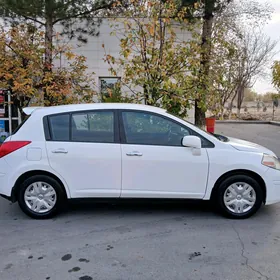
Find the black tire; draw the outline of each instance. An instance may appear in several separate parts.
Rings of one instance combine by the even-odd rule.
[[[55,179],[49,176],[45,175],[35,175],[33,176],[32,176],[27,179],[19,186],[17,196],[19,205],[23,212],[29,216],[35,219],[47,219],[52,217],[56,215],[62,208],[66,200],[66,197],[64,189]],[[26,204],[26,203],[24,199],[24,195],[26,190],[31,184],[37,182],[43,182],[48,184],[52,186],[56,193],[56,202],[52,209],[50,211],[43,213],[38,213],[30,209]]]
[[[257,212],[261,206],[264,200],[264,196],[263,191],[259,183],[253,178],[247,175],[245,175],[239,174],[241,175],[233,175],[227,178],[223,181],[221,183],[217,190],[216,194],[214,198],[215,200],[215,204],[218,208],[219,211],[225,216],[229,218],[236,219],[243,219],[247,218],[251,216]],[[242,213],[235,213],[229,210],[226,206],[224,202],[224,195],[228,187],[232,184],[236,183],[238,182],[243,182],[249,184],[254,190],[256,194],[256,199],[255,203],[251,209],[246,212]]]

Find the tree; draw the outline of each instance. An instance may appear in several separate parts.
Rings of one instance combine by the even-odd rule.
[[[213,25],[211,59],[211,63],[209,75],[211,82],[208,89],[207,104],[213,103],[212,107],[219,105],[218,111],[220,111],[223,116],[224,104],[231,99],[229,107],[232,108],[232,103],[238,96],[238,107],[240,108],[243,101],[244,94],[244,90],[253,86],[255,79],[264,73],[273,55],[273,50],[275,43],[270,40],[266,37],[260,31],[259,25],[263,25],[271,15],[271,8],[267,5],[262,5],[257,2],[252,0],[248,1],[233,1],[224,6],[220,11],[215,13]]]
[[[42,105],[44,92],[49,96],[49,102],[45,105],[52,105],[72,103],[92,100],[93,95],[91,74],[86,74],[87,67],[85,63],[85,57],[76,55],[71,51],[71,47],[62,43],[58,36],[56,40],[56,44],[52,46],[52,59],[56,65],[51,72],[45,72],[45,66],[43,58],[45,47],[45,33],[30,25],[21,25],[6,30],[4,27],[0,27],[0,88],[7,88],[12,92],[13,100],[16,106],[20,109],[28,105],[31,100]],[[65,62],[63,66],[58,63],[63,56]]]
[[[272,82],[275,88],[277,89],[278,93],[280,93],[280,61],[274,61],[272,68]]]
[[[196,8],[196,12],[191,14],[187,14],[188,19],[198,18],[202,20],[202,30],[200,38],[200,65],[196,74],[196,94],[194,103],[195,111],[195,124],[201,127],[205,127],[205,114],[207,110],[207,105],[206,96],[210,94],[212,84],[210,76],[211,57],[212,45],[212,36],[213,28],[214,16],[216,12],[221,10],[232,0],[203,0],[199,1],[191,0],[180,0],[181,6],[178,7],[192,7],[192,6]]]
[[[266,92],[266,93],[260,96],[260,100],[263,102],[272,102],[273,98],[273,95],[276,93],[270,92]]]
[[[198,88],[197,95],[195,101],[195,124],[201,127],[205,127],[205,116],[206,108],[205,103],[206,105],[205,99],[206,95],[210,93],[209,87],[211,82],[209,73],[210,73],[211,49],[211,45],[213,22],[215,9],[215,5],[218,0],[204,0],[203,2],[204,8],[203,23],[201,39],[200,67],[198,83]]]
[[[237,89],[233,98],[234,99],[237,95],[237,103],[238,115],[240,115],[240,111],[241,107],[244,97],[244,90],[247,88],[251,88],[256,83],[256,79],[266,74],[266,69],[269,65],[273,58],[275,54],[274,49],[277,43],[276,41],[273,41],[265,35],[257,27],[257,30],[245,31],[240,41],[240,62],[237,73],[238,80]]]
[[[44,30],[45,38],[44,54],[45,72],[51,72],[53,65],[53,40],[55,36],[54,26],[58,24],[62,25],[62,35],[67,35],[70,39],[76,36],[81,40],[85,42],[86,40],[84,35],[98,35],[98,30],[97,28],[101,20],[95,17],[103,11],[109,9],[115,4],[115,0],[90,1],[92,0],[78,0],[74,1],[70,0],[36,0],[0,0],[0,16],[13,25],[19,24],[19,22],[23,22],[35,24]],[[50,103],[50,98],[46,91],[45,94],[46,103]],[[74,23],[80,23],[77,25]]]
[[[205,114],[207,110],[207,98],[211,93],[213,85],[210,75],[211,70],[210,69],[212,64],[211,61],[212,44],[214,19],[217,14],[221,13],[225,8],[232,0],[203,0],[199,1],[187,0],[182,0],[183,6],[187,6],[194,5],[197,7],[197,11],[192,15],[196,18],[202,19],[202,30],[200,38],[200,64],[199,71],[195,74],[197,74],[196,88],[195,107],[195,121],[196,125],[203,127],[205,126]]]
[[[275,93],[271,95],[271,98],[273,102],[273,118],[274,120],[275,108],[279,107],[280,95],[280,61],[274,61],[272,68],[272,82],[278,93]]]
[[[239,56],[238,44],[233,39],[228,33],[228,28],[225,26],[223,21],[216,19],[214,23],[212,38],[212,43],[213,47],[211,53],[211,65],[209,73],[209,76],[212,82],[209,87],[209,92],[206,98],[208,106],[209,111],[209,107],[213,113],[221,115],[220,116],[223,120],[224,112],[224,108],[226,103],[229,99],[234,93],[236,89],[237,80],[236,77],[236,70],[238,66],[240,57]]]
[[[244,101],[254,102],[255,101],[258,99],[258,93],[251,89],[246,88],[244,91]]]
[[[267,3],[262,5],[258,1],[250,0],[251,1],[245,0],[236,1],[228,0],[203,0],[202,11],[196,15],[203,16],[202,45],[201,62],[200,79],[198,96],[195,109],[196,113],[197,124],[202,126],[204,121],[206,108],[198,105],[200,101],[202,106],[202,104],[208,104],[207,97],[212,96],[211,90],[213,89],[215,78],[213,69],[216,65],[213,56],[213,51],[215,52],[216,37],[221,35],[221,29],[224,37],[225,48],[229,48],[227,42],[236,46],[240,45],[238,41],[243,32],[239,33],[241,29],[243,31],[250,27],[264,24],[271,15],[272,9]],[[240,96],[239,103],[242,103],[242,93],[246,87],[251,84],[240,78],[238,84],[239,86],[233,91],[239,92],[238,96]],[[222,103],[226,102],[224,97],[229,98],[231,95],[232,87],[230,86],[229,90],[225,90],[226,87],[224,85],[225,81],[224,76],[221,80],[222,84],[220,88],[224,89],[219,91],[222,95],[223,99]],[[239,59],[239,64],[241,68],[247,66]],[[230,63],[233,66],[227,69],[233,71],[234,71],[235,66]]]
[[[124,14],[124,19],[119,19],[117,25],[113,24],[115,31],[113,35],[117,36],[120,40],[120,58],[113,57],[112,55],[106,53],[106,46],[104,46],[105,52],[105,60],[109,63],[111,73],[116,76],[122,76],[121,82],[122,86],[129,88],[135,102],[144,102],[149,105],[160,106],[178,115],[185,116],[193,98],[192,94],[195,84],[193,77],[199,66],[200,61],[198,56],[199,46],[195,36],[196,32],[194,24],[189,25],[185,17],[186,8],[182,8],[178,14],[177,5],[172,1],[167,1],[163,3],[156,0],[142,0],[141,2],[137,1],[131,1],[129,7]],[[183,39],[183,34],[189,38]]]

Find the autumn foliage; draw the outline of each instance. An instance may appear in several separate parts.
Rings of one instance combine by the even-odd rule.
[[[114,76],[121,76],[122,87],[129,90],[134,102],[144,102],[150,105],[163,107],[171,112],[184,116],[186,115],[187,108],[189,108],[194,95],[194,82],[200,63],[198,55],[199,51],[199,42],[196,37],[197,31],[195,23],[189,24],[186,14],[189,12],[186,8],[179,11],[175,1],[170,1],[160,2],[156,0],[149,0],[135,1],[131,0],[129,7],[123,14],[123,17],[112,19],[112,36],[117,36],[120,40],[120,52],[118,58],[107,52],[107,46],[103,46],[106,54],[104,59],[109,65],[109,69]]]
[[[50,105],[65,104],[92,100],[93,93],[92,86],[92,78],[91,74],[87,74],[86,57],[74,54],[69,45],[63,43],[58,33],[55,38],[55,42],[52,46],[53,64],[47,68],[44,60],[45,48],[46,48],[44,31],[39,30],[32,25],[20,25],[7,30],[3,27],[0,27],[0,88],[10,89],[14,100],[20,108],[28,105],[30,101],[39,105],[49,106]],[[64,62],[61,64],[62,58]]]

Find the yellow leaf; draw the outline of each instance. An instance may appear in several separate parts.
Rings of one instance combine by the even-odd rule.
[[[148,26],[148,29],[151,36],[154,36],[155,32],[154,27],[152,26]]]
[[[194,7],[195,9],[199,9],[200,5],[199,1],[198,3],[197,1],[195,4],[194,2]]]
[[[6,80],[12,79],[13,77],[13,75],[9,73],[5,73],[5,75],[4,75]]]
[[[65,55],[68,60],[74,59],[75,58],[75,54],[71,52],[67,51],[66,53],[65,51]]]

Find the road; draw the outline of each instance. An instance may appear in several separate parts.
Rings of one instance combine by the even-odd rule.
[[[223,123],[219,123],[215,131],[216,133],[220,133],[225,135],[250,141],[257,143],[261,145],[265,146],[273,151],[280,157],[280,126],[271,125],[267,124],[237,124]]]
[[[253,218],[238,221],[226,219],[213,212],[208,203],[193,203],[188,202],[164,205],[127,204],[113,205],[87,203],[70,205],[69,209],[54,219],[43,221],[29,219],[20,210],[17,204],[11,204],[0,197],[0,280],[55,280],[68,279],[91,280],[124,280],[128,279],[143,280],[202,280],[255,280],[280,279],[280,204],[263,207]],[[279,136],[279,128],[272,126],[251,127],[218,125],[217,130],[233,136],[243,136],[248,140],[252,139],[261,143],[273,148],[279,155],[280,143],[270,138]]]

